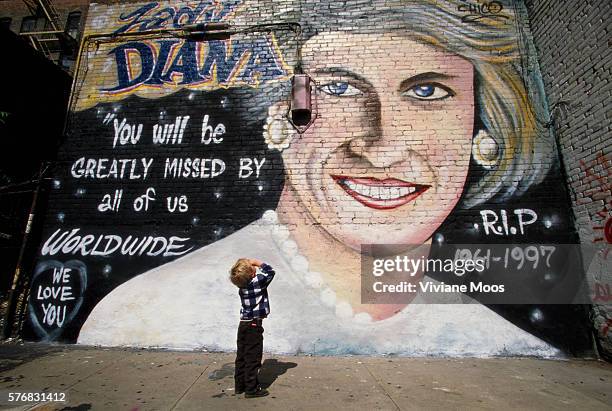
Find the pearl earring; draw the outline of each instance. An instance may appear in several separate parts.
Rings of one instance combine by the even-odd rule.
[[[275,149],[282,151],[289,147],[290,143],[296,132],[289,124],[289,123],[285,117],[285,113],[277,104],[269,107],[268,112],[268,116],[263,128],[263,133],[265,141],[269,149]]]
[[[499,157],[499,146],[495,139],[491,137],[489,133],[484,130],[480,130],[474,138],[472,146],[472,155],[476,163],[484,168],[489,169],[493,168],[498,163]]]

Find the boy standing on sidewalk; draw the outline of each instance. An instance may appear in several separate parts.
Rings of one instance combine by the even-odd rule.
[[[274,277],[275,273],[272,267],[256,259],[240,258],[234,265],[230,271],[230,281],[238,287],[242,306],[240,313],[240,322],[237,335],[237,353],[235,363],[235,394],[245,393],[246,398],[262,397],[268,395],[268,391],[259,385],[258,374],[261,364],[263,349],[263,333],[262,320],[268,315],[270,311],[267,287]],[[260,273],[256,273],[259,267]]]

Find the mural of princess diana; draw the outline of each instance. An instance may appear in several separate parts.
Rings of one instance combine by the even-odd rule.
[[[558,350],[479,304],[360,304],[361,244],[419,244],[427,250],[437,229],[457,207],[469,208],[495,197],[498,201],[519,196],[529,187],[543,180],[553,159],[551,141],[536,126],[535,119],[541,103],[527,93],[531,80],[519,76],[520,49],[513,8],[504,9],[504,18],[481,19],[471,24],[462,22],[457,1],[405,1],[396,9],[383,2],[373,2],[369,11],[360,6],[361,18],[344,2],[318,3],[317,9],[302,8],[304,24],[303,68],[316,81],[316,119],[304,134],[298,135],[286,120],[287,97],[270,106],[263,134],[270,148],[282,151],[286,181],[276,210],[267,210],[259,220],[215,243],[134,278],[115,289],[96,306],[79,333],[78,343],[91,344],[234,350],[240,300],[227,278],[229,269],[238,257],[256,257],[273,266],[278,274],[270,289],[271,313],[266,322],[267,350],[278,353],[444,355],[496,355],[505,354],[557,356]]]

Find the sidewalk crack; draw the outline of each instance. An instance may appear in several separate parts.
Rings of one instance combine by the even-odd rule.
[[[183,393],[174,403],[170,409],[170,411],[174,410],[177,406],[178,404],[187,393],[198,381],[201,377],[206,371],[210,365],[211,364],[207,364],[201,373],[194,381]]]
[[[379,379],[376,378],[369,368],[365,362],[363,364],[366,369],[372,378],[377,383],[384,393],[394,405],[396,409],[401,411],[401,409],[388,392],[384,386]]]

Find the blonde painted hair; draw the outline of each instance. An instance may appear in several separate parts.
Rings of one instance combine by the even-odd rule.
[[[253,269],[252,265],[249,260],[244,258],[239,258],[236,262],[232,267],[230,271],[230,280],[233,284],[239,288],[245,288],[250,281],[252,277]]]

